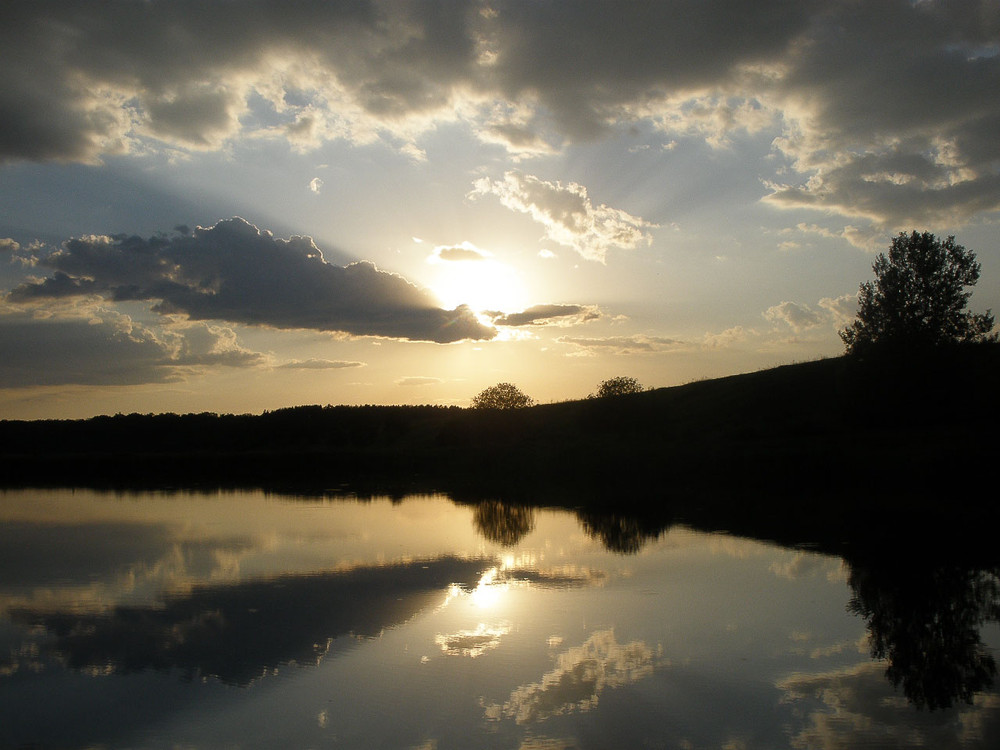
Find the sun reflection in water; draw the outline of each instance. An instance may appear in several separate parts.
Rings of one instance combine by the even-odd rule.
[[[499,574],[499,569],[494,566],[485,572],[480,579],[477,586],[471,593],[471,600],[475,606],[485,609],[495,607],[499,602],[504,585],[496,581]]]

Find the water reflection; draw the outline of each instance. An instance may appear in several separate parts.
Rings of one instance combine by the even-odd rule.
[[[490,562],[452,558],[440,559],[307,575],[292,575],[231,585],[201,585],[182,595],[166,595],[161,606],[116,606],[108,612],[84,613],[69,611],[48,612],[14,608],[10,613],[12,620],[32,629],[42,628],[54,638],[53,651],[71,668],[98,674],[123,674],[150,669],[180,672],[187,679],[212,676],[228,684],[245,685],[287,663],[315,664],[324,656],[332,641],[340,636],[375,637],[386,628],[400,624],[428,606],[441,603],[450,585],[473,589]]]
[[[650,523],[636,517],[617,514],[603,514],[578,512],[578,517],[583,527],[588,534],[597,539],[610,551],[620,554],[636,554],[648,543],[658,538],[665,529],[660,525]]]
[[[606,689],[632,684],[652,674],[658,656],[654,650],[640,640],[623,644],[617,643],[613,629],[595,632],[582,645],[568,649],[557,656],[555,668],[543,675],[539,681],[523,685],[515,689],[503,704],[486,706],[486,716],[490,719],[513,718],[519,724],[537,723],[555,716],[588,711],[597,706],[601,695]]]
[[[481,501],[474,506],[473,521],[477,530],[488,540],[506,547],[516,546],[535,527],[535,508],[506,503],[499,500],[489,499]]]
[[[914,562],[861,561],[853,560],[848,583],[854,593],[848,608],[865,619],[869,635],[871,657],[889,662],[885,671],[886,678],[916,706],[932,710],[951,707],[957,700],[970,704],[976,694],[992,686],[997,670],[995,657],[985,649],[981,639],[981,628],[988,623],[1000,620],[1000,569],[970,569],[947,565],[934,568]]]
[[[110,498],[0,495],[0,746],[111,747],[264,747],[274,726],[289,747],[475,748],[582,747],[998,747],[1000,695],[990,692],[1000,631],[1000,569],[894,560],[854,547],[848,557],[617,514],[551,510],[514,503],[457,504],[442,496],[356,502],[247,495]],[[73,710],[71,721],[52,721],[66,706]]]
[[[511,625],[489,626],[481,622],[474,630],[462,630],[452,634],[440,634],[435,637],[435,642],[445,654],[453,656],[465,656],[473,658],[480,656],[490,650],[497,648],[500,644],[502,637],[511,631]]]
[[[979,695],[972,706],[951,711],[916,711],[904,696],[886,697],[882,665],[868,661],[845,668],[812,674],[797,674],[779,682],[777,686],[785,692],[784,702],[791,706],[815,706],[805,713],[805,723],[792,734],[792,747],[824,750],[856,750],[860,748],[1000,748],[1000,698],[995,694]]]

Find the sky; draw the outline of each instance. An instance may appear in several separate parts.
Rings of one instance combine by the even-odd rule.
[[[254,413],[301,404],[467,404],[477,392],[510,381],[541,403],[584,398],[605,379],[625,375],[656,388],[840,354],[839,331],[854,318],[858,285],[872,277],[871,263],[900,230],[955,235],[983,264],[969,308],[1000,310],[1000,6],[995,0],[678,0],[674,2],[279,0],[7,0],[0,8],[0,404],[0,419],[77,418],[116,413]]]

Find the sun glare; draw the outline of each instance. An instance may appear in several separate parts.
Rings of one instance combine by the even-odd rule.
[[[484,573],[475,589],[471,592],[471,599],[477,608],[490,608],[495,606],[499,602],[502,588],[495,580],[499,571],[494,567]]]
[[[450,309],[466,303],[475,312],[487,311],[518,312],[527,306],[527,293],[523,281],[512,267],[493,259],[485,258],[480,260],[451,262],[443,262],[436,264],[430,287],[445,308]]]

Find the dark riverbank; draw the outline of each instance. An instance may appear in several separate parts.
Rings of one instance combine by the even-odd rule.
[[[683,520],[701,525],[760,527],[757,536],[799,536],[854,538],[861,534],[884,535],[919,526],[922,536],[947,533],[952,526],[976,530],[995,529],[998,517],[993,466],[1000,413],[1000,346],[944,350],[927,357],[887,357],[875,360],[830,359],[615,398],[558,403],[504,412],[424,406],[298,407],[256,415],[123,415],[71,421],[0,421],[0,486],[82,486],[112,488],[253,487],[304,493],[353,492],[359,495],[442,491],[462,500],[499,499],[526,505],[554,505],[642,516],[654,524]]]

